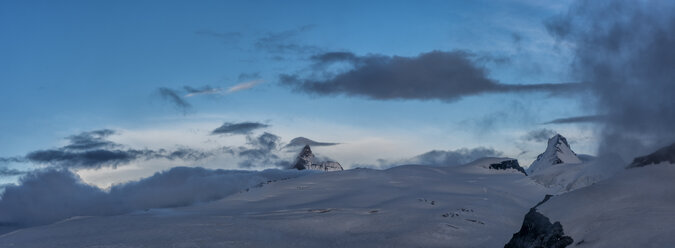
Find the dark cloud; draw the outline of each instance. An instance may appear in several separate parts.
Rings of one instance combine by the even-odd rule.
[[[112,142],[104,139],[111,135],[115,134],[115,131],[106,129],[85,132],[67,137],[70,142],[71,143],[63,148],[73,150],[83,150],[101,148],[111,148],[117,146],[116,144]]]
[[[638,1],[618,0],[616,1],[577,1],[564,13],[552,18],[545,23],[549,32],[560,41],[571,43],[575,59],[573,66],[574,73],[584,80],[589,82],[594,97],[592,101],[598,112],[606,115],[599,155],[608,154],[618,154],[628,161],[637,155],[646,154],[675,141],[675,129],[671,128],[675,120],[675,84],[673,80],[675,76],[675,17],[675,1]]]
[[[331,146],[341,144],[339,143],[318,142],[304,137],[297,137],[293,139],[285,146],[288,147],[298,147],[307,145],[314,146]]]
[[[154,154],[151,150],[135,150],[131,149],[127,150],[105,150],[99,149],[75,152],[62,149],[51,149],[49,150],[40,150],[28,153],[25,157],[31,162],[41,164],[56,164],[64,167],[75,168],[100,168],[103,166],[110,166],[114,168],[121,164],[126,164],[141,157],[148,157]]]
[[[552,137],[558,133],[554,131],[549,129],[544,128],[542,129],[532,130],[522,137],[523,139],[528,141],[543,142],[548,141],[549,138]],[[524,153],[518,154],[521,155],[527,152],[522,152]]]
[[[590,115],[588,116],[581,116],[565,118],[554,119],[554,120],[543,123],[544,124],[560,124],[579,123],[585,123],[600,122],[604,122],[607,118],[606,116],[602,115]]]
[[[233,123],[227,122],[222,125],[211,132],[211,134],[248,134],[252,132],[257,129],[267,128],[269,125],[261,123],[255,122],[247,122]]]
[[[199,168],[177,167],[137,181],[113,185],[107,193],[96,187],[85,184],[77,175],[65,169],[45,169],[32,172],[21,178],[19,185],[7,185],[0,199],[0,226],[11,226],[15,229],[50,223],[75,216],[90,216],[113,215],[148,209],[183,206],[220,199],[268,181],[279,180],[301,176],[312,172],[285,170],[245,171],[215,170]]]
[[[455,51],[449,52],[433,51],[413,57],[387,56],[374,54],[359,56],[346,52],[336,52],[319,54],[312,57],[311,74],[305,77],[298,74],[280,74],[280,82],[284,85],[289,86],[299,91],[319,95],[338,95],[357,96],[380,100],[408,99],[454,101],[466,96],[488,93],[523,92],[540,92],[555,93],[574,92],[584,88],[584,83],[530,84],[503,84],[489,78],[487,70],[473,61],[486,58],[464,51]],[[352,69],[338,72],[332,72],[333,65],[346,65]]]
[[[293,39],[298,36],[313,29],[314,25],[305,25],[296,28],[279,32],[270,32],[261,37],[255,42],[254,47],[257,49],[272,53],[280,54],[285,53],[302,54],[319,52],[320,50],[318,47],[310,45],[306,45],[298,43]]]
[[[191,108],[191,104],[184,100],[175,90],[163,87],[159,87],[158,91],[161,97],[172,104],[177,108],[181,110],[185,113]]]
[[[213,151],[204,151],[187,148],[179,148],[172,150],[161,149],[157,150],[124,148],[124,146],[105,139],[116,132],[112,130],[105,129],[85,132],[67,137],[70,143],[62,147],[35,151],[29,153],[22,158],[12,158],[14,162],[30,162],[38,164],[47,164],[67,168],[90,168],[97,169],[108,166],[114,168],[118,166],[130,163],[137,160],[163,159],[174,160],[197,161],[222,153],[227,153],[227,147]]]

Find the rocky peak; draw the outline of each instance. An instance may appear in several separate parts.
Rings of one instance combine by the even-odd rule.
[[[338,162],[328,161],[324,161],[315,163],[315,157],[311,150],[310,145],[305,145],[297,157],[296,162],[292,168],[299,170],[303,170],[307,169],[310,170],[333,171],[339,171],[344,170]]]
[[[561,164],[577,164],[582,162],[574,151],[572,151],[565,137],[559,134],[557,134],[548,140],[548,144],[546,149],[543,154],[538,155],[537,159],[528,167],[528,174],[531,174],[535,172],[549,167],[554,165]]]

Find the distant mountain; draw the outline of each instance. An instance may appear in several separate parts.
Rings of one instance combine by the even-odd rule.
[[[338,162],[328,161],[315,162],[315,157],[311,150],[310,145],[305,145],[297,157],[296,162],[292,168],[299,170],[305,170],[305,169],[309,170],[332,171],[342,171],[343,169],[341,165]]]
[[[629,168],[640,167],[667,162],[671,164],[675,164],[675,142],[669,146],[664,147],[660,149],[655,152],[645,156],[635,158],[633,162],[627,167]]]
[[[540,154],[534,162],[529,166],[527,170],[528,174],[533,174],[551,167],[560,164],[577,164],[582,163],[582,160],[578,157],[576,153],[572,151],[565,137],[559,134],[557,134],[549,139],[547,147],[544,153]]]
[[[544,153],[540,154],[537,158],[527,170],[528,174],[534,181],[547,187],[558,190],[560,192],[570,191],[588,186],[605,179],[623,169],[623,163],[618,157],[606,156],[601,159],[596,158],[590,155],[578,155],[572,151],[566,138],[559,134],[557,134],[548,140],[548,145]]]

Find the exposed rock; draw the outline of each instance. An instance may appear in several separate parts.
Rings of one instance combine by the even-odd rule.
[[[669,146],[660,149],[655,152],[648,155],[635,158],[633,162],[627,167],[629,168],[642,167],[647,166],[653,164],[658,164],[663,162],[667,162],[675,165],[675,142]]]
[[[499,163],[490,164],[488,169],[503,170],[510,169],[514,169],[521,172],[527,176],[527,174],[524,169],[520,166],[517,160],[513,159],[514,160],[506,160]]]
[[[330,161],[324,161],[316,163],[314,162],[315,158],[313,154],[309,145],[305,145],[301,151],[298,156],[295,164],[292,168],[299,170],[303,170],[307,169],[309,170],[332,171],[342,171],[343,169],[338,162]]]
[[[546,195],[545,199],[529,210],[524,219],[523,224],[519,232],[515,233],[512,238],[504,247],[507,248],[562,248],[566,247],[574,242],[572,238],[564,234],[563,228],[560,222],[551,223],[550,219],[542,214],[536,211],[536,207],[542,204],[552,197],[550,195]]]

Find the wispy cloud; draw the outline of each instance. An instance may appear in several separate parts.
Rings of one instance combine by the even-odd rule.
[[[608,116],[600,115],[590,115],[586,116],[579,116],[566,118],[562,118],[556,119],[543,123],[544,124],[560,124],[581,123],[585,123],[602,122],[606,120]]]
[[[159,87],[158,91],[161,97],[172,104],[177,108],[181,110],[185,113],[192,107],[192,105],[183,99],[175,90],[164,87]]]
[[[265,51],[269,53],[278,54],[290,53],[297,54],[319,53],[321,49],[316,46],[303,44],[295,41],[294,38],[314,29],[315,25],[305,25],[295,28],[278,32],[270,32],[261,37],[255,42],[254,46],[256,49]]]
[[[187,97],[191,97],[199,95],[201,95],[222,94],[222,89],[209,86],[205,86],[198,88],[194,88],[190,86],[184,86],[184,90],[188,93],[184,96]]]
[[[297,137],[293,139],[284,147],[295,147],[308,145],[313,146],[332,146],[340,144],[340,143],[320,142],[316,141],[303,137]]]
[[[229,88],[228,89],[226,92],[228,94],[240,91],[249,89],[255,87],[255,86],[264,82],[265,81],[260,79],[258,80],[254,80],[241,83],[240,83]]]

